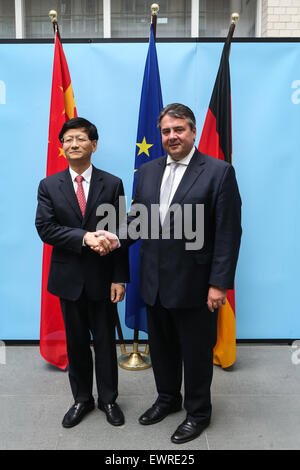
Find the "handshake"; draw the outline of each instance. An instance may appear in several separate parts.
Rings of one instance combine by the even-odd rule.
[[[95,232],[86,232],[84,236],[84,241],[85,245],[90,247],[93,251],[97,252],[101,256],[106,255],[114,250],[119,247],[119,241],[118,237],[114,234],[110,232],[103,230],[99,230]]]

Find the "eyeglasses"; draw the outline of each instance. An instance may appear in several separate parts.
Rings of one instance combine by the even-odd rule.
[[[80,136],[69,137],[63,138],[62,141],[63,144],[69,145],[73,143],[73,141],[75,141],[79,144],[84,144],[90,140],[90,139],[84,136],[78,135]]]

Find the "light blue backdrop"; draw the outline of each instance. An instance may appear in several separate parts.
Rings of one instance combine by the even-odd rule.
[[[244,43],[234,42],[230,51],[233,128],[233,158],[243,202],[243,235],[236,280],[236,319],[238,339],[280,339],[300,337],[300,315],[298,298],[299,266],[299,179],[300,169],[299,146],[300,112],[300,43]],[[39,339],[42,246],[34,227],[37,185],[45,175],[54,44],[0,44],[0,114],[1,160],[0,207],[1,228],[0,235],[0,340]],[[148,43],[63,44],[69,66],[78,114],[97,124],[100,136],[99,149],[94,157],[94,164],[121,177],[129,200],[131,194],[138,112],[143,73]],[[219,63],[223,43],[157,43],[164,106],[173,101],[185,103],[194,110],[198,123],[198,139],[201,132]],[[124,301],[118,308],[125,339],[132,339],[133,331],[124,327]]]

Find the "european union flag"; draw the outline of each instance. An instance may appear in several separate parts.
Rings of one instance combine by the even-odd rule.
[[[141,96],[136,147],[133,188],[132,197],[134,199],[135,187],[139,169],[142,164],[146,162],[162,156],[164,152],[161,142],[161,135],[157,123],[158,117],[163,107],[159,72],[155,42],[152,25],[151,24],[149,47],[145,67]],[[140,249],[141,239],[130,247],[129,258],[130,256],[130,276],[131,282],[128,284],[126,294],[126,304],[125,323],[127,327],[136,330],[141,330],[147,333],[147,324],[145,304],[140,296],[139,269],[140,259]]]

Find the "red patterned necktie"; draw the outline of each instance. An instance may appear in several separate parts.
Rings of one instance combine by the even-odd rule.
[[[76,176],[75,180],[78,184],[78,188],[77,189],[76,194],[78,201],[82,214],[82,216],[84,216],[86,205],[86,200],[83,187],[82,184],[82,182],[84,178],[80,175]]]

